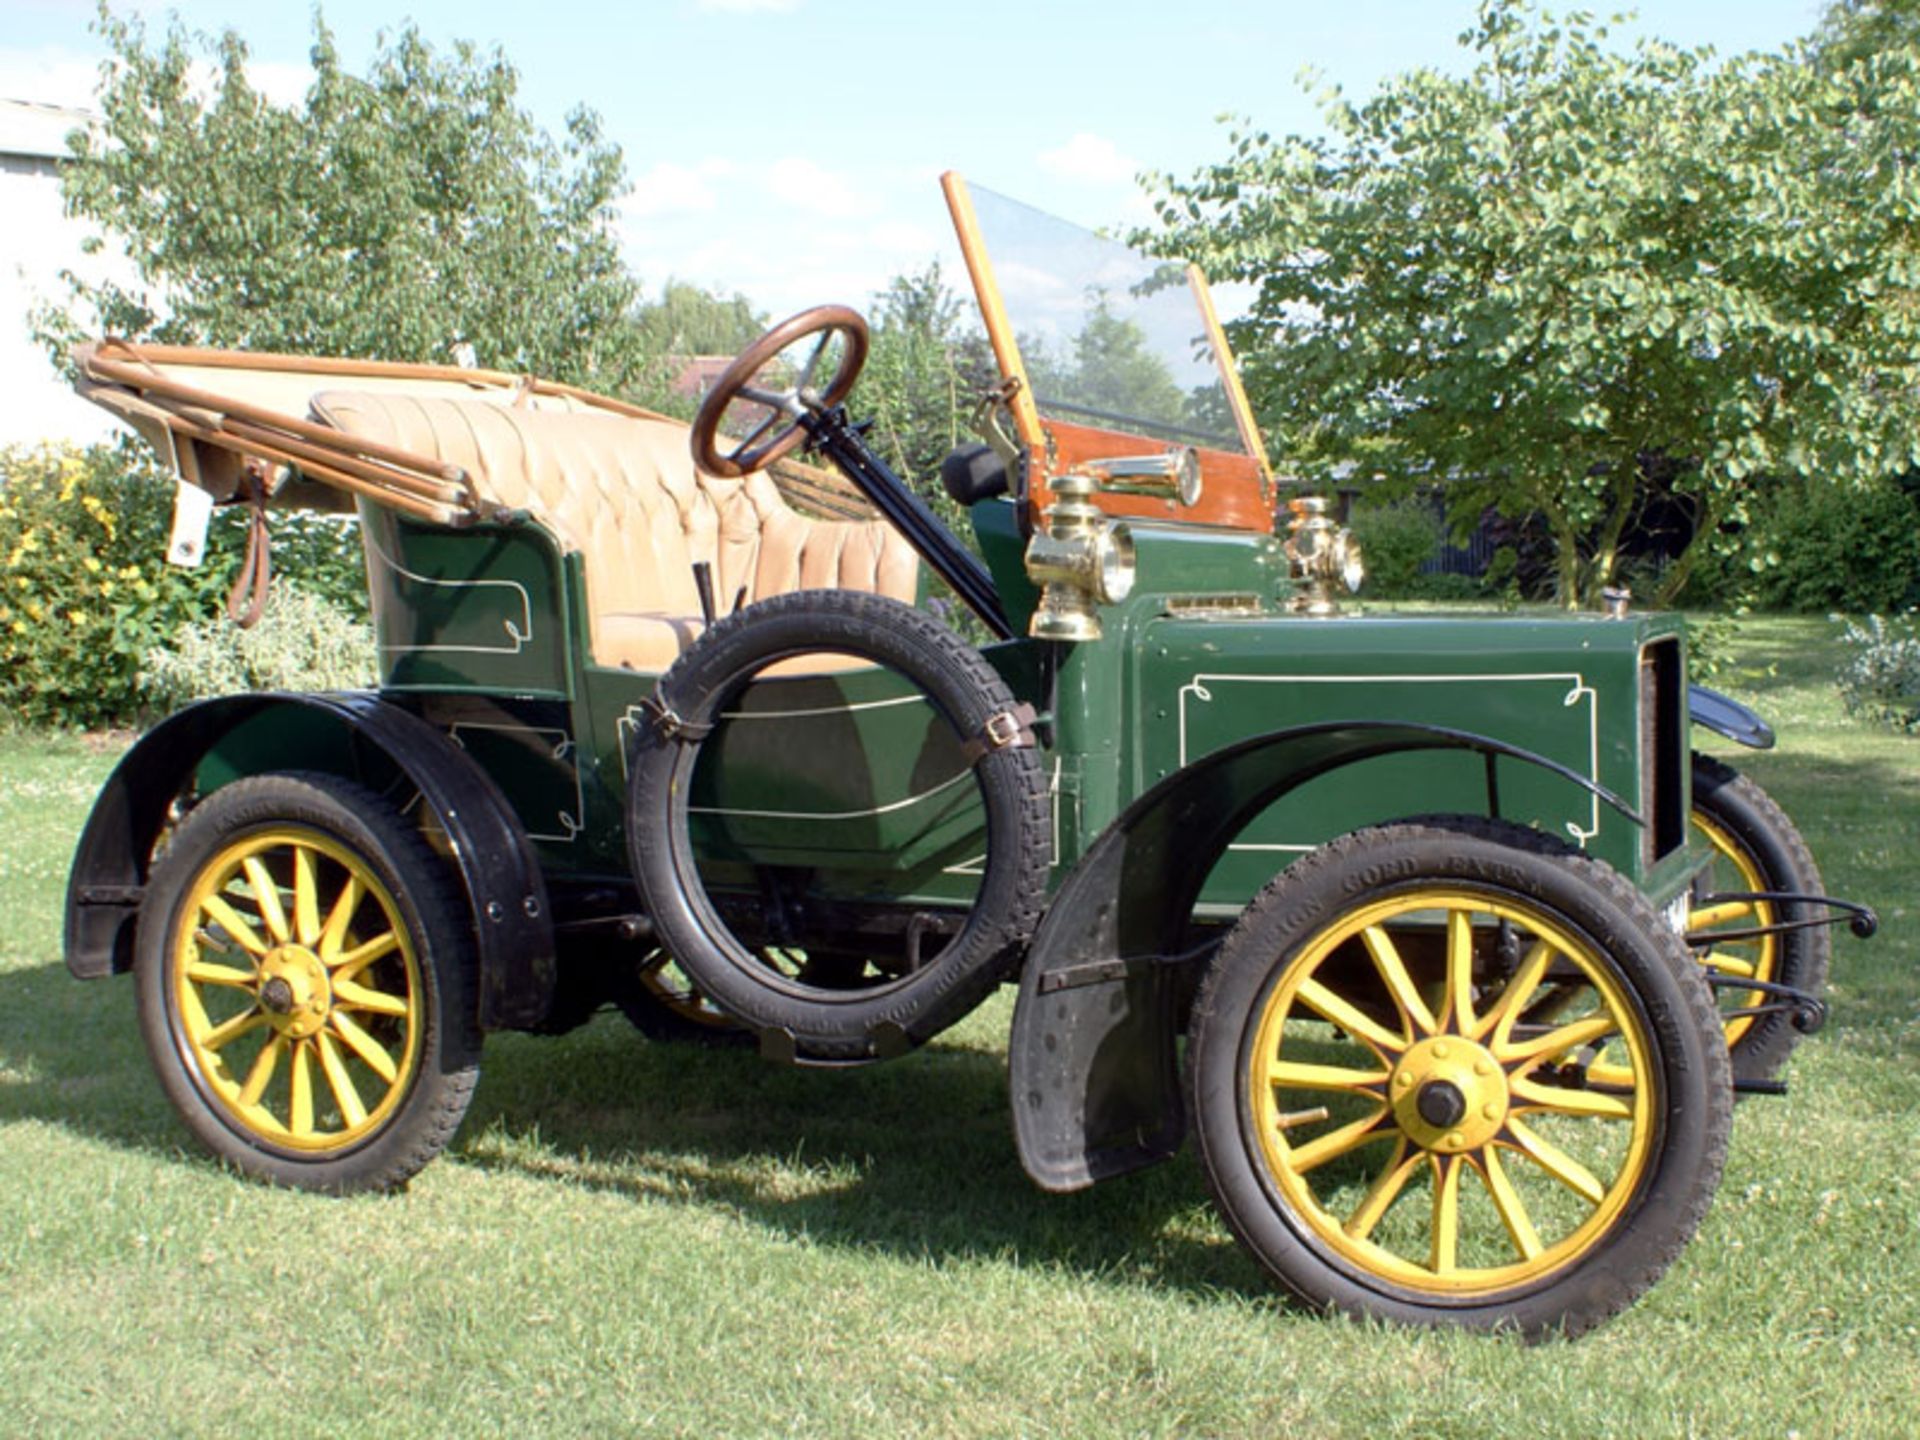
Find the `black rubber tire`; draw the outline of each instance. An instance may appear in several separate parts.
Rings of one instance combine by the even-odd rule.
[[[660,943],[715,1004],[753,1029],[789,1032],[799,1059],[866,1060],[927,1039],[971,1011],[1016,964],[1044,906],[1051,856],[1048,789],[1036,749],[1009,746],[986,753],[973,768],[987,823],[987,852],[977,896],[958,936],[920,970],[887,984],[849,990],[805,985],[772,969],[735,938],[715,911],[701,882],[688,828],[687,798],[701,745],[644,731],[638,739],[630,767],[627,832],[634,873]],[[731,696],[771,663],[800,654],[850,654],[892,668],[920,688],[960,736],[976,736],[989,718],[1015,704],[1005,682],[980,654],[930,616],[888,598],[853,591],[792,592],[748,607],[714,624],[661,678],[657,696],[689,725],[710,725]]]
[[[1786,814],[1764,789],[1732,767],[1712,757],[1697,753],[1692,756],[1692,804],[1694,812],[1704,816],[1736,843],[1761,876],[1760,889],[1817,895],[1825,893],[1823,881],[1809,847]],[[1734,1074],[1741,1080],[1771,1080],[1778,1075],[1802,1034],[1788,1013],[1773,1013],[1753,1021],[1730,1045]],[[1816,926],[1780,934],[1773,980],[1820,996],[1826,988],[1831,958],[1831,930],[1826,926]],[[1785,905],[1778,907],[1780,920],[1810,918],[1817,912],[1815,906]],[[1713,883],[1739,889],[1739,880],[1721,875]]]
[[[292,1187],[335,1194],[392,1189],[402,1184],[445,1148],[461,1122],[477,1082],[482,1039],[477,1020],[477,967],[467,907],[448,865],[383,797],[351,781],[320,773],[279,773],[238,780],[213,793],[186,816],[153,867],[140,912],[135,959],[137,1005],[142,1035],[164,1090],[191,1132],[218,1157],[249,1176]],[[389,894],[417,960],[419,1045],[413,1069],[387,1115],[371,1130],[335,1147],[304,1149],[282,1145],[242,1123],[214,1093],[196,1061],[172,983],[180,926],[195,919],[180,912],[200,878],[228,848],[258,834],[289,829],[316,835],[352,854]]]
[[[1731,1125],[1731,1092],[1726,1052],[1701,968],[1641,894],[1610,868],[1533,831],[1479,818],[1434,817],[1357,831],[1336,840],[1282,871],[1250,904],[1210,965],[1194,1006],[1188,1061],[1192,1111],[1203,1168],[1220,1209],[1235,1234],[1290,1294],[1312,1306],[1404,1323],[1514,1329],[1530,1338],[1581,1333],[1620,1311],[1653,1284],[1683,1249],[1708,1208],[1722,1169]],[[1361,906],[1422,890],[1437,887],[1548,916],[1604,962],[1635,1010],[1649,1044],[1657,1096],[1648,1157],[1630,1194],[1589,1243],[1556,1268],[1506,1288],[1452,1296],[1403,1284],[1382,1266],[1370,1268],[1339,1252],[1283,1197],[1254,1133],[1247,1075],[1262,1007],[1309,941]]]

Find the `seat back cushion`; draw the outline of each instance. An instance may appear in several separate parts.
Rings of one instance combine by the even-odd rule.
[[[663,671],[703,628],[693,563],[703,560],[712,567],[717,611],[727,614],[743,591],[748,602],[799,589],[854,589],[914,602],[919,585],[918,556],[886,521],[821,522],[792,510],[765,472],[732,481],[704,475],[693,464],[684,425],[610,414],[543,411],[468,399],[330,390],[313,397],[314,417],[350,435],[389,445],[465,469],[488,502],[529,511],[584,560],[594,658],[599,664]]]

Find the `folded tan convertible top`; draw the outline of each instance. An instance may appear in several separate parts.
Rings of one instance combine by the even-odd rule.
[[[275,503],[346,510],[358,496],[434,524],[465,525],[487,517],[487,505],[461,468],[340,432],[314,417],[311,397],[325,390],[389,391],[467,399],[547,411],[613,414],[680,422],[641,407],[539,377],[458,367],[141,344],[110,338],[76,347],[77,392],[129,423],[183,479],[226,501],[238,496],[248,475],[258,480]],[[798,464],[777,467],[774,478],[791,503],[836,518],[869,518],[873,512],[856,490],[834,473]]]

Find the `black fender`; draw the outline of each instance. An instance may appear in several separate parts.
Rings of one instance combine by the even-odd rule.
[[[316,720],[339,745],[319,752],[293,751],[272,768],[329,770],[381,787],[398,781],[419,792],[422,803],[444,835],[470,905],[479,958],[479,1022],[486,1029],[535,1024],[549,1009],[555,980],[554,934],[544,877],[520,822],[490,778],[446,734],[409,712],[369,694],[240,694],[187,706],[146,733],[122,759],[99,794],[77,847],[70,874],[65,919],[65,960],[74,976],[91,979],[131,968],[137,922],[152,853],[176,799],[192,782],[203,759],[223,737],[244,723],[283,714],[290,730],[311,731]]]
[[[1746,747],[1764,750],[1773,748],[1776,742],[1775,733],[1769,724],[1750,708],[1726,695],[1699,684],[1689,686],[1689,710],[1691,721]]]
[[[1275,801],[1304,783],[1346,765],[1397,752],[1428,749],[1468,750],[1486,757],[1490,811],[1497,811],[1494,764],[1504,757],[1544,768],[1587,790],[1640,826],[1646,821],[1612,792],[1552,760],[1491,738],[1439,727],[1389,722],[1335,722],[1291,728],[1250,738],[1206,756],[1142,793],[1088,848],[1056,893],[1024,963],[1010,1041],[1010,1093],[1021,1160],[1033,1181],[1048,1190],[1073,1190],[1169,1157],[1179,1148],[1185,1129],[1175,1045],[1182,986],[1177,953],[1205,879],[1234,836]]]

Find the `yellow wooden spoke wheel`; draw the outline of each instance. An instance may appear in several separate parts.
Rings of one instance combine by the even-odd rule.
[[[470,948],[444,866],[384,800],[348,782],[322,775],[273,775],[235,782],[192,809],[155,867],[141,913],[138,966],[143,1031],[162,1080],[190,1127],[218,1154],[244,1169],[286,1183],[336,1190],[389,1186],[407,1177],[443,1144],[466,1107],[478,1061]]]
[[[1604,1318],[1652,1283],[1690,1234],[1717,1180],[1727,1132],[1727,1066],[1700,971],[1646,902],[1615,873],[1526,831],[1466,819],[1382,827],[1339,841],[1292,867],[1256,899],[1220,951],[1196,1003],[1192,1038],[1195,1121],[1213,1189],[1235,1231],[1291,1291],[1313,1302],[1401,1319],[1578,1331]]]
[[[246,833],[211,857],[188,894],[173,935],[172,999],[195,1076],[233,1125],[263,1140],[301,1150],[340,1149],[377,1130],[408,1091],[419,1063],[423,1010],[418,956],[396,902],[366,861],[318,830],[280,825]]]
[[[1723,930],[1734,933],[1775,924],[1779,911],[1771,901],[1739,899],[1711,901],[1707,897],[1728,892],[1755,892],[1768,889],[1768,878],[1757,860],[1711,812],[1696,808],[1689,817],[1694,838],[1712,854],[1712,861],[1695,886],[1698,897],[1688,916],[1688,932],[1697,935]],[[1780,936],[1771,935],[1717,941],[1697,955],[1703,965],[1721,976],[1774,981],[1779,971]],[[1752,1027],[1753,1019],[1737,1012],[1765,1001],[1765,992],[1727,987],[1717,992],[1723,1009],[1731,1011],[1723,1026],[1730,1046],[1736,1046]]]
[[[1711,859],[1695,881],[1687,929],[1696,936],[1746,931],[1805,916],[1808,907],[1762,900],[1716,899],[1710,897],[1765,891],[1816,895],[1824,892],[1822,880],[1808,847],[1784,812],[1756,783],[1715,759],[1697,753],[1693,758],[1691,838]],[[1695,952],[1703,965],[1720,975],[1776,982],[1818,994],[1825,988],[1832,940],[1823,926],[1743,939],[1715,940]],[[1730,985],[1716,991],[1736,1077],[1766,1081],[1777,1075],[1801,1034],[1786,1013],[1742,1015],[1740,1011],[1769,1000],[1763,992]]]

